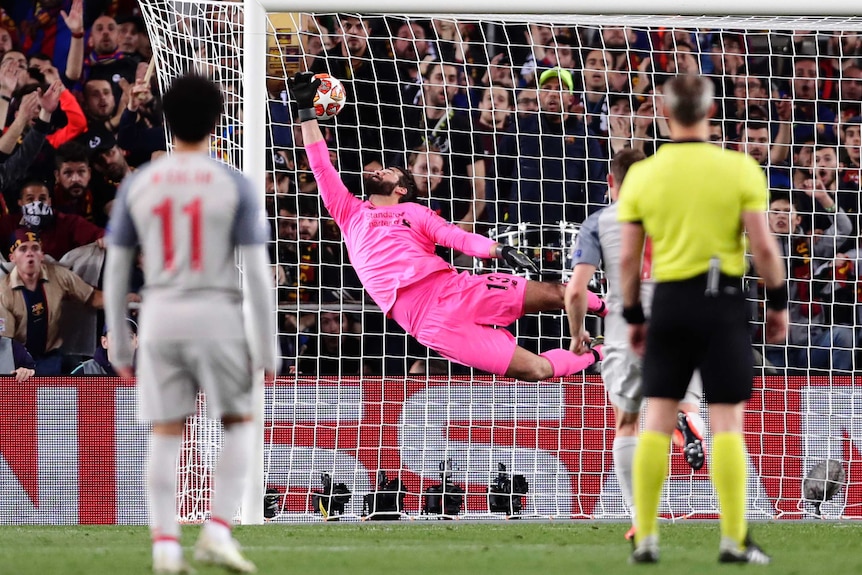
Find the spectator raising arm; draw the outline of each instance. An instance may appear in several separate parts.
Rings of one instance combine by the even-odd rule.
[[[787,99],[780,99],[776,105],[779,122],[779,128],[770,149],[770,162],[773,164],[780,164],[784,162],[788,159],[792,145],[792,117],[793,105],[791,100]]]
[[[84,38],[85,34],[83,22],[83,0],[73,0],[72,5],[68,13],[61,11],[61,15],[72,34],[65,72],[67,78],[72,82],[76,82],[82,79],[83,64],[84,56]]]
[[[39,96],[36,92],[32,92],[23,96],[14,120],[6,131],[0,138],[0,153],[7,154],[14,152],[19,140],[26,129],[39,114]]]
[[[113,114],[105,123],[105,129],[115,133],[118,129],[128,104],[131,92],[132,86],[125,78],[120,78],[118,84],[122,90],[120,99]]]
[[[59,107],[66,116],[67,123],[46,138],[49,144],[55,149],[85,132],[88,126],[86,118],[77,99],[72,91],[66,89],[59,76],[59,72],[54,66],[41,68],[47,79],[52,84],[60,85],[59,96]]]
[[[141,78],[137,80],[131,88],[131,92],[121,118],[117,134],[117,144],[129,153],[131,162],[133,157],[140,160],[148,161],[156,151],[166,150],[167,146],[164,127],[154,112],[158,107],[148,79]]]
[[[458,223],[459,227],[469,232],[472,232],[475,224],[483,214],[485,207],[486,189],[485,172],[485,163],[480,157],[477,161],[467,166],[467,178],[472,181],[473,191],[473,199],[467,212]]]
[[[65,88],[57,77],[43,94],[40,88],[37,92],[39,95],[40,112],[38,117],[44,123],[49,124],[53,113],[58,107],[61,94]]]
[[[832,225],[821,234],[814,235],[812,243],[812,253],[815,257],[831,259],[836,256],[836,248],[849,239],[853,230],[853,224],[849,217],[836,203],[828,192],[822,188],[822,184],[818,182],[814,184],[815,189],[804,188],[803,190],[806,194],[817,202],[823,211],[827,213],[832,221]]]
[[[25,174],[34,161],[41,148],[50,129],[50,122],[51,116],[58,107],[60,92],[63,85],[56,81],[42,96],[39,90],[35,94],[41,107],[36,118],[21,144],[5,162],[0,163],[0,188],[4,187],[8,182]]]

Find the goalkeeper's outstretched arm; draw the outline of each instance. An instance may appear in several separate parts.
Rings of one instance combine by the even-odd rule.
[[[324,139],[318,123],[317,118],[301,121],[301,130],[304,146],[308,146]]]
[[[320,81],[311,72],[302,72],[289,79],[288,86],[297,104],[303,142],[314,177],[318,184],[318,189],[324,204],[338,225],[342,226],[348,216],[360,202],[345,186],[330,160],[328,149],[318,123],[313,103]]]

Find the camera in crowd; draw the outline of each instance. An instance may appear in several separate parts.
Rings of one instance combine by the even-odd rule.
[[[403,512],[404,508],[404,499],[407,491],[404,483],[398,478],[389,481],[384,470],[379,470],[377,477],[377,491],[364,495],[362,516],[370,520],[398,520]]]
[[[345,506],[350,501],[351,495],[350,491],[344,483],[333,483],[330,475],[324,472],[321,476],[322,490],[313,490],[312,504],[314,512],[318,512],[327,520],[335,520],[339,519],[334,515],[343,515]]]
[[[519,515],[523,507],[523,499],[528,491],[528,483],[523,475],[508,473],[505,464],[498,463],[498,474],[495,480],[489,487],[488,503],[490,512],[502,512],[507,515]]]
[[[452,482],[451,477],[452,466],[451,459],[439,463],[441,483],[429,487],[424,494],[424,500],[422,514],[429,515],[437,515],[449,520],[460,513],[464,502],[464,489]]]

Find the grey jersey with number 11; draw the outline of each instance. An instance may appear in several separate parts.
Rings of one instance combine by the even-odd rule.
[[[148,164],[123,182],[112,210],[108,243],[128,247],[140,245],[143,251],[143,268],[146,282],[143,295],[142,338],[150,335],[172,339],[242,337],[241,296],[240,278],[236,263],[236,248],[241,245],[266,244],[269,234],[262,208],[248,179],[202,153],[176,153]]]

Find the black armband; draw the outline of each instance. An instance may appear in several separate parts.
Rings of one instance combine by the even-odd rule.
[[[622,315],[628,324],[636,325],[643,324],[647,321],[641,303],[634,304],[636,305],[623,308]]]
[[[782,311],[788,308],[788,290],[786,285],[782,285],[781,287],[774,289],[766,289],[766,308],[775,311]]]
[[[301,123],[306,121],[317,119],[316,111],[312,108],[306,108],[299,110],[298,116]]]

